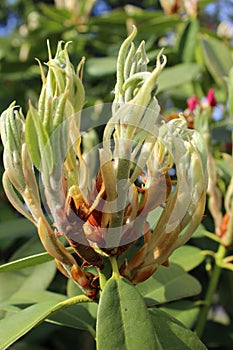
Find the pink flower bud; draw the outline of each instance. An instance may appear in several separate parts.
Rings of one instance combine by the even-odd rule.
[[[198,104],[199,106],[199,101],[197,97],[195,96],[191,97],[187,100],[188,109],[191,111],[195,111],[193,110],[195,109]]]
[[[214,95],[214,90],[212,87],[208,92],[206,97],[207,99],[207,103],[208,101],[209,106],[213,107],[217,105],[217,101]]]

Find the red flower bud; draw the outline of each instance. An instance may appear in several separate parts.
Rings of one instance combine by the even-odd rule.
[[[206,97],[207,99],[207,103],[208,101],[209,106],[213,107],[217,105],[217,101],[214,95],[214,90],[212,87],[208,92]]]
[[[199,101],[197,97],[195,96],[191,97],[187,100],[188,109],[191,111],[195,111],[193,110],[195,109],[198,104],[199,106]]]

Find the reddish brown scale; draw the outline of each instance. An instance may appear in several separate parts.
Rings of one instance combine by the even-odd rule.
[[[93,266],[102,267],[103,263],[103,260],[101,256],[97,253],[94,250],[88,243],[88,241],[87,240],[87,245],[83,245],[67,237],[66,237],[70,245],[78,255],[80,258],[84,259],[84,262],[85,266]]]
[[[194,115],[191,110],[186,109],[188,110],[185,110],[183,114],[182,114],[185,119],[186,119],[188,128],[190,129],[194,129]],[[165,120],[169,121],[171,120],[180,118],[178,113],[171,113],[171,114],[164,116]]]

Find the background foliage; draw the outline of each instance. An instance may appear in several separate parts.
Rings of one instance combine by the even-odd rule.
[[[214,88],[218,103],[213,112],[214,118],[211,122],[213,152],[218,162],[218,185],[223,196],[232,175],[227,164],[221,161],[220,151],[230,152],[232,139],[232,118],[226,103],[229,94],[227,78],[232,66],[232,23],[225,24],[214,11],[209,15],[205,10],[208,0],[199,2],[199,16],[188,14],[182,7],[172,11],[161,6],[165,3],[150,0],[140,1],[59,1],[5,0],[0,3],[0,75],[0,109],[1,113],[15,98],[26,110],[29,99],[35,101],[41,87],[39,68],[35,56],[44,62],[47,58],[46,40],[49,39],[53,53],[59,40],[73,41],[69,48],[71,59],[76,64],[84,55],[86,59],[84,78],[87,106],[112,100],[115,81],[115,67],[117,52],[122,41],[131,30],[133,23],[138,27],[138,42],[145,40],[147,51],[153,67],[158,50],[163,46],[169,63],[160,77],[158,95],[163,114],[169,116],[187,108],[187,99],[194,95],[201,99],[206,95],[210,88]],[[62,302],[66,294],[71,297],[78,293],[74,286],[57,273],[47,254],[41,254],[43,250],[33,226],[17,214],[8,203],[1,187],[0,192],[0,256],[2,264],[33,255],[35,259],[17,264],[19,271],[11,264],[0,275],[0,317],[4,318],[8,315],[17,315],[18,308],[27,304],[45,303],[47,299],[52,297],[55,303]],[[182,247],[171,257],[171,269],[161,267],[153,279],[137,287],[150,305],[159,305],[159,311],[170,313],[172,326],[177,321],[176,327],[181,327],[182,323],[193,330],[198,317],[201,301],[205,298],[214,264],[214,257],[201,251],[217,252],[219,243],[207,237],[209,232],[215,233],[215,223],[207,207],[203,224],[186,247]],[[82,350],[94,348],[94,342],[91,336],[95,327],[96,304],[92,304],[69,309],[56,313],[11,346],[12,349],[66,349],[75,345]],[[233,286],[232,271],[225,269],[221,271],[220,282],[216,290],[202,339],[209,349],[230,349],[233,338]],[[40,307],[40,314],[54,307],[54,303]],[[161,338],[166,337],[163,326],[156,331],[161,333]],[[26,320],[30,319],[30,310],[27,309]],[[229,15],[232,4],[229,0]],[[182,289],[178,288],[182,279]],[[59,324],[67,325],[63,329]],[[233,252],[230,246],[229,255]],[[20,322],[24,319],[21,313]],[[166,324],[167,329],[173,328]]]

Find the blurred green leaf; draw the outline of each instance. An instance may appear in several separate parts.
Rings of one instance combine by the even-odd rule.
[[[230,50],[225,44],[222,40],[213,37],[207,36],[202,36],[200,40],[203,52],[204,61],[207,69],[211,74],[216,82],[218,84],[226,88],[226,83],[227,83],[226,79],[233,64],[232,55]]]
[[[42,11],[42,13],[52,20],[57,22],[62,23],[66,20],[67,21],[72,21],[72,15],[71,11],[70,11],[65,8],[57,8],[54,6],[41,3],[39,6]]]
[[[205,346],[200,340],[197,335],[184,326],[181,322],[177,321],[176,319],[165,312],[158,309],[149,309],[150,315],[151,315],[157,339],[161,349],[168,350],[180,349],[178,350],[208,350]]]
[[[201,286],[198,280],[196,279],[179,266],[172,263],[169,267],[160,266],[156,272],[149,279],[144,282],[137,285],[137,288],[144,298],[146,298],[147,305],[153,305],[160,304],[188,297],[199,294],[201,290]]]
[[[42,302],[50,300],[56,300],[58,304],[58,302],[63,301],[67,298],[66,297],[65,295],[41,289],[36,290],[32,289],[24,290],[22,294],[22,290],[16,291],[6,300],[4,301],[5,305],[12,305],[33,304]]]
[[[0,321],[0,340],[1,338],[0,350],[4,350],[6,349],[17,340],[46,318],[51,312],[57,304],[57,300],[51,300],[45,302],[34,305],[20,311],[15,314]]]
[[[183,323],[186,327],[191,328],[193,327],[197,319],[197,317],[199,313],[200,307],[194,304],[194,302],[187,300],[179,300],[181,301],[172,302],[167,305],[160,308],[158,309],[164,311],[174,317],[179,321]]]
[[[181,61],[184,62],[191,62],[193,61],[196,44],[197,36],[199,29],[199,24],[198,19],[194,18],[189,20],[185,23],[185,24],[183,32],[180,37],[179,40],[179,53],[181,57]]]
[[[26,219],[22,218],[18,218],[18,219],[6,221],[7,222],[1,222],[0,225],[0,239],[3,239],[8,238],[6,239],[12,240],[21,237],[31,237],[36,234],[36,229],[34,225]]]
[[[199,248],[187,245],[183,246],[182,246],[175,250],[169,259],[170,262],[178,265],[182,267],[185,271],[189,271],[201,264],[204,259],[204,255],[201,254],[202,251]]]
[[[77,296],[83,294],[80,288],[79,288],[70,278],[67,283],[67,295],[69,298]],[[97,316],[97,312],[98,306],[96,303],[92,302],[88,303],[84,303],[81,308],[85,308],[88,312],[89,316],[90,314],[92,318],[96,320]]]
[[[99,58],[91,58],[87,60],[86,66],[86,70],[89,75],[95,77],[100,77],[111,74],[114,74],[116,70],[116,57],[103,57]]]
[[[217,159],[216,161],[219,173],[220,173],[222,178],[224,178],[225,181],[229,182],[231,178],[233,171],[233,158],[228,154],[223,154],[223,158],[221,159]]]
[[[0,290],[0,301],[10,300],[22,298],[27,304],[27,293],[31,294],[29,302],[31,301],[31,296],[33,292],[37,293],[37,292],[45,290],[49,285],[53,279],[56,272],[56,267],[53,261],[52,261],[30,267],[19,270],[21,271],[4,272],[0,274],[0,282],[1,286],[3,286]],[[17,259],[25,256],[25,254],[29,254],[43,250],[43,246],[37,237],[36,237],[27,242],[16,251],[11,257]]]
[[[195,231],[193,235],[192,234],[192,238],[203,238],[205,235],[206,229],[203,224],[200,224],[196,230]]]
[[[39,253],[41,254],[36,254],[32,256],[25,257],[18,260],[12,261],[8,263],[1,265],[0,266],[0,272],[17,271],[27,267],[30,267],[35,265],[42,264],[49,261],[53,260],[53,258],[47,253]]]
[[[49,285],[54,277],[56,271],[56,267],[53,261],[52,261],[34,267],[22,269],[20,272],[4,272],[0,274],[0,283],[2,287],[0,293],[0,300],[11,300],[21,298],[21,295],[26,304],[27,302],[27,291],[31,296],[33,291],[38,292],[46,289]],[[32,300],[30,298],[29,302]]]
[[[198,75],[200,72],[200,66],[196,63],[183,63],[174,66],[170,68],[165,68],[160,75],[158,79],[158,93],[168,90],[196,79]]]
[[[209,344],[209,347],[214,345],[215,348],[230,349],[232,348],[233,331],[233,327],[232,323],[229,325],[224,325],[216,322],[210,321],[209,321],[206,326],[205,333],[204,331],[203,339],[208,346]]]
[[[95,332],[94,329],[96,319],[91,316],[91,315],[85,307],[81,305],[73,305],[68,308],[61,310],[57,312],[53,315],[49,317],[46,321],[52,323],[60,325],[77,329],[85,330],[89,331],[93,336]]]
[[[30,255],[41,253],[45,251],[45,250],[37,234],[36,235],[28,240],[17,249],[11,256],[9,260],[12,261],[23,258],[28,257],[32,256]]]

